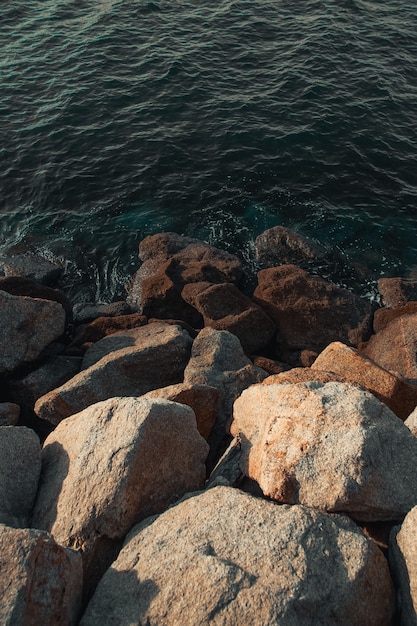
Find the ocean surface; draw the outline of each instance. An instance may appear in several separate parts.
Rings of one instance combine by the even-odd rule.
[[[256,234],[275,225],[284,225],[343,255],[347,265],[362,265],[369,295],[375,294],[375,281],[379,276],[415,275],[417,266],[417,14],[415,2],[407,0],[302,0],[252,0],[210,2],[203,0],[3,0],[0,7],[0,254],[30,249],[62,262],[66,269],[65,290],[74,301],[110,300],[123,297],[123,285],[138,266],[137,245],[144,236],[166,230],[194,236],[240,255],[250,266]]]

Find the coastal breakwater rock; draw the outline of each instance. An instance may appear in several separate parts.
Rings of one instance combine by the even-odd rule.
[[[224,624],[231,626],[251,623],[258,625],[287,624],[314,624],[388,626],[393,612],[393,592],[387,564],[380,550],[349,520],[341,515],[331,517],[301,506],[279,506],[228,487],[216,487],[199,494],[193,494],[155,519],[149,519],[132,530],[118,558],[104,575],[81,621],[81,626],[98,626],[109,622],[125,626],[134,623],[162,626],[177,624]]]
[[[393,529],[390,536],[390,548],[389,557],[395,585],[397,589],[397,601],[400,624],[403,626],[413,626],[417,625],[417,544],[416,537],[417,515],[417,507],[414,507],[406,516],[401,526],[398,526]]]

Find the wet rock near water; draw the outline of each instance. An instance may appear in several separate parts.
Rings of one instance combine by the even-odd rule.
[[[36,253],[28,252],[27,253],[13,254],[6,257],[2,263],[5,277],[12,277],[14,276],[26,278],[48,286],[56,286],[64,270],[62,266],[55,262],[50,261]]]

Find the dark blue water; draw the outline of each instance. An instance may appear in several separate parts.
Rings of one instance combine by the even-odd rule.
[[[316,0],[191,1],[89,0],[8,0],[0,3],[0,251],[30,248],[63,262],[67,271],[65,288],[74,300],[111,299],[121,296],[121,285],[137,266],[137,243],[146,235],[166,229],[199,237],[251,259],[254,237],[266,228],[280,223],[343,253],[347,264],[360,264],[368,269],[370,292],[378,275],[407,275],[417,267],[417,12],[412,1]]]

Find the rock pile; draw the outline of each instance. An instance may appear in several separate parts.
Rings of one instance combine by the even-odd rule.
[[[255,243],[260,269],[254,294],[243,292],[243,268],[238,258],[194,239],[166,232],[142,240],[139,251],[140,266],[129,285],[126,302],[72,306],[61,292],[45,284],[54,268],[36,262],[36,256],[9,260],[0,284],[1,343],[0,348],[0,559],[1,623],[10,625],[197,624],[383,625],[417,623],[417,584],[415,534],[417,519],[417,338],[415,286],[403,278],[379,281],[385,307],[378,309],[359,296],[310,272],[330,264],[328,254],[315,244],[279,227],[263,234]]]

